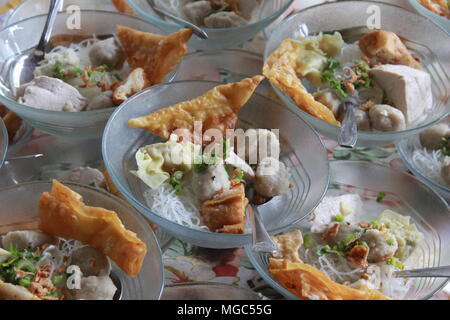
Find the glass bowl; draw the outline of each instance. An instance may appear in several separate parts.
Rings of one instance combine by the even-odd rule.
[[[288,9],[293,0],[278,0],[274,1],[263,1],[263,4],[257,15],[257,21],[240,27],[211,29],[212,28],[202,28],[207,32],[209,37],[206,41],[193,36],[189,44],[194,50],[215,50],[229,48],[236,46],[243,43],[252,38],[269,25]],[[151,9],[151,7],[146,0],[127,0],[130,6],[136,11],[138,15],[156,24],[169,33],[175,32],[182,27],[170,21],[170,22],[163,19]]]
[[[0,87],[0,102],[6,106],[35,128],[52,135],[80,138],[100,137],[105,125],[114,108],[110,108],[90,111],[76,112],[64,112],[43,110],[27,106],[14,101],[9,79],[9,73],[12,62],[23,52],[31,48],[37,44],[45,22],[46,15],[39,15],[11,25],[0,31],[0,70],[0,79],[2,83]],[[54,28],[54,34],[89,35],[114,35],[116,25],[122,25],[144,31],[162,34],[165,33],[156,25],[135,17],[119,13],[88,10],[90,11],[81,11],[81,29],[69,29],[65,23],[68,17],[67,13],[58,13]],[[174,77],[174,71],[166,78],[169,82]]]
[[[261,300],[262,296],[252,290],[243,288],[228,284],[213,282],[188,282],[186,283],[180,283],[166,284],[162,295],[161,300]]]
[[[402,140],[396,144],[398,151],[404,162],[410,171],[421,180],[429,185],[437,191],[448,201],[450,201],[450,188],[443,184],[439,182],[432,179],[424,173],[421,169],[417,167],[412,159],[415,150],[422,148],[419,135],[415,135]]]
[[[409,2],[414,8],[417,12],[427,17],[432,20],[436,23],[440,25],[442,27],[450,34],[450,19],[448,19],[437,14],[429,10],[420,4],[418,0],[409,0]]]
[[[26,0],[21,3],[7,18],[5,22],[5,26],[21,21],[34,16],[43,14],[47,14],[50,4],[50,0]],[[62,10],[66,10],[68,6],[73,5],[77,5],[80,9],[85,10],[103,10],[107,11],[118,12],[111,1],[99,0],[62,0]]]
[[[424,241],[418,248],[422,258],[417,268],[433,267],[450,265],[450,252],[446,246],[450,241],[450,216],[448,204],[433,190],[413,176],[403,172],[385,166],[373,164],[369,162],[349,161],[330,161],[330,187],[326,195],[334,196],[351,193],[359,194],[363,201],[365,214],[362,219],[368,221],[374,220],[384,209],[390,209],[404,215],[409,215],[418,228],[424,235]],[[444,287],[448,280],[447,278],[415,278],[411,289],[407,295],[406,299],[428,299]],[[267,270],[268,262],[267,256],[255,253],[250,246],[246,246],[246,252],[250,260],[260,274],[269,284],[286,297],[290,299],[299,299],[280,285]],[[383,201],[377,202],[378,192],[385,192],[386,196]],[[308,227],[306,221],[299,229]]]
[[[150,211],[142,194],[148,187],[129,171],[137,169],[135,153],[140,147],[162,140],[147,132],[129,127],[126,122],[132,118],[145,115],[167,106],[197,97],[216,86],[218,82],[202,81],[182,81],[168,84],[162,84],[148,89],[134,96],[119,107],[110,119],[104,133],[102,144],[103,159],[113,181],[126,198],[144,215],[174,237],[201,247],[214,248],[235,248],[251,242],[251,233],[234,235],[195,230],[168,220]],[[282,148],[280,158],[289,168],[292,175],[291,182],[293,186],[286,194],[275,198],[260,209],[262,220],[269,232],[276,232],[284,229],[306,217],[322,199],[328,184],[328,161],[326,151],[317,133],[305,122],[286,107],[256,92],[241,110],[237,127],[242,129],[255,128],[279,129]]]
[[[128,276],[112,262],[112,272],[121,284],[122,290],[121,300],[159,300],[163,289],[163,274],[162,255],[156,238],[152,230],[139,213],[128,204],[106,192],[99,189],[72,183],[65,184],[76,192],[82,195],[85,203],[89,205],[102,207],[116,212],[126,228],[135,232],[138,236],[147,246],[148,252],[144,260],[140,274],[135,279]],[[3,227],[7,225],[18,224],[36,220],[38,217],[38,204],[41,193],[51,189],[51,182],[30,182],[6,188],[0,190],[0,201],[2,205],[0,209],[1,224]]]
[[[8,142],[9,138],[7,130],[3,121],[1,117],[0,118],[0,168],[1,168],[4,162],[8,148]]]
[[[96,168],[102,171],[103,164],[101,152],[101,138],[93,139],[72,139],[46,135],[42,135],[31,139],[25,143],[21,145],[13,155],[18,157],[33,154],[42,154],[42,157],[17,160],[6,162],[3,168],[0,169],[0,188],[26,182],[37,181],[48,181],[52,179],[59,179],[61,182],[66,175],[72,170],[79,167],[88,167]],[[169,246],[174,238],[159,228],[154,232],[163,251]]]
[[[443,119],[450,111],[450,105],[448,99],[450,92],[450,80],[448,76],[450,69],[449,50],[443,50],[441,44],[450,42],[450,35],[428,19],[396,6],[380,2],[362,1],[341,1],[327,3],[305,9],[290,17],[278,25],[271,35],[265,50],[265,60],[275,50],[284,39],[293,37],[295,32],[302,30],[307,30],[309,34],[365,26],[369,17],[368,12],[376,6],[380,12],[381,22],[381,28],[394,32],[405,40],[406,45],[414,55],[420,58],[425,69],[430,73],[432,80],[433,106],[432,111],[427,118],[415,127],[396,132],[379,132],[359,131],[357,146],[380,146],[389,145],[399,140],[418,133]],[[281,99],[293,110],[312,125],[320,133],[336,141],[340,128],[318,119],[301,110],[290,98],[287,94],[274,88]]]

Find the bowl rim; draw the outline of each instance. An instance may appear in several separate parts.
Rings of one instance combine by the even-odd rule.
[[[120,183],[115,171],[107,157],[107,136],[115,118],[120,110],[126,106],[132,99],[130,98],[118,108],[110,117],[103,133],[102,142],[102,153],[105,165],[110,175],[113,182],[136,209],[149,218],[153,222],[152,218],[156,217],[157,220],[161,219],[168,223],[168,225],[177,228],[181,228],[193,233],[195,235],[208,235],[215,238],[224,240],[231,239],[250,240],[252,233],[236,234],[218,233],[193,229],[165,218],[153,212],[139,201],[137,201],[132,193],[128,192],[124,186]],[[270,233],[276,233],[288,229],[292,224],[296,224],[305,219],[311,214],[316,206],[321,202],[325,195],[330,182],[330,163],[327,151],[323,142],[316,130],[306,121],[296,115],[300,121],[301,121],[317,136],[319,144],[322,148],[323,154],[326,159],[328,172],[325,183],[316,203],[312,209],[301,217],[289,223],[289,225],[281,226],[274,229],[266,230]],[[163,83],[144,90],[136,94],[133,99],[138,99],[149,91],[161,88],[165,86],[172,86],[184,83],[207,83],[219,85],[223,83],[215,81],[203,80],[182,80],[169,83]],[[278,104],[281,108],[286,108],[289,112],[293,112],[283,104],[262,94],[255,91],[252,95],[257,95]],[[162,227],[155,222],[161,228],[166,230],[170,227]]]
[[[326,2],[309,7],[299,11],[280,22],[269,37],[268,42],[270,41],[277,30],[288,24],[298,16],[310,10],[314,10],[323,6],[338,6],[353,2],[356,3],[362,3],[375,4],[383,6],[392,7],[403,11],[408,14],[414,15],[430,22],[436,27],[448,35],[450,41],[450,34],[441,26],[431,19],[416,12],[412,12],[398,5],[379,1],[355,0],[341,0],[337,2]],[[447,112],[434,120],[415,127],[400,131],[385,132],[373,131],[358,131],[358,139],[361,138],[369,139],[378,138],[397,140],[406,135],[411,135],[421,131],[439,122],[450,114],[450,104],[445,102],[444,106],[447,110]],[[339,130],[340,127],[317,118],[304,111],[294,104],[289,96],[277,88],[271,83],[272,88],[288,107],[297,112],[300,116],[305,118],[313,123],[314,127],[319,126],[324,126],[327,131],[335,130]],[[266,45],[264,52],[264,62],[272,52],[269,53],[268,47]],[[449,76],[446,69],[442,67],[443,76],[450,80]],[[433,51],[426,46],[421,45],[425,47],[435,56]],[[436,56],[436,61],[442,66],[440,62]],[[325,130],[323,129],[317,129],[320,132]]]
[[[3,141],[1,141],[2,145],[2,147],[0,150],[0,168],[1,168],[6,158],[6,155],[8,151],[9,141],[9,137],[7,129],[4,122],[2,118],[0,116],[0,136],[2,137]]]
[[[162,253],[160,245],[154,232],[142,216],[139,211],[128,203],[114,195],[110,193],[105,190],[87,185],[71,182],[63,182],[64,185],[69,186],[75,186],[79,188],[88,190],[94,193],[99,193],[111,199],[122,206],[126,208],[139,223],[143,227],[146,234],[150,237],[150,241],[155,243],[155,244],[158,249],[157,255],[159,256],[158,262],[160,269],[160,277],[159,292],[157,295],[157,300],[161,298],[164,286],[164,270]],[[35,185],[47,185],[51,187],[52,183],[50,179],[46,181],[34,181],[21,183],[3,188],[0,188],[0,194],[4,191],[10,191],[22,187],[27,187]]]
[[[288,2],[277,11],[261,20],[241,26],[237,27],[223,28],[211,28],[201,27],[210,33],[218,32],[231,31],[237,31],[242,30],[253,27],[254,25],[261,24],[274,19],[278,17],[290,7],[294,0],[288,0]],[[140,15],[153,22],[164,26],[168,28],[180,28],[184,27],[181,24],[171,23],[161,19],[156,16],[149,13],[141,9],[138,5],[133,2],[136,0],[126,0],[129,5]]]
[[[19,103],[0,93],[0,101],[4,104],[12,104],[16,108],[22,112],[27,112],[27,118],[31,118],[35,115],[42,115],[40,116],[49,115],[58,115],[67,118],[74,117],[78,117],[80,114],[89,116],[93,116],[111,112],[120,106],[93,110],[89,110],[77,112],[54,111],[41,109],[32,107]],[[103,10],[92,10],[80,10],[80,13],[98,13],[123,16],[129,19],[136,20],[151,26],[155,27],[161,31],[161,33],[168,33],[159,26],[153,22],[144,19],[139,17],[119,12]],[[9,25],[7,25],[0,29],[0,35],[12,28],[18,27],[18,25],[31,20],[35,20],[47,16],[47,14],[41,14],[39,15],[32,16]],[[165,82],[172,82],[178,71],[181,60],[177,65],[167,76],[169,77]],[[57,16],[68,14],[64,11],[58,11]]]
[[[297,296],[290,292],[279,284],[279,282],[272,278],[269,273],[268,270],[258,263],[254,256],[254,253],[251,245],[247,244],[244,247],[247,256],[250,261],[255,268],[258,273],[269,285],[275,289],[284,296],[290,299],[295,300],[303,300]],[[363,164],[369,166],[374,166],[381,167],[388,170],[394,171],[400,174],[408,176],[417,182],[424,185],[428,190],[435,194],[446,207],[448,212],[450,209],[449,205],[438,192],[413,175],[409,174],[405,172],[391,167],[386,165],[365,161],[343,160],[330,160],[330,171],[334,163],[357,164]],[[443,282],[432,292],[417,300],[427,300],[440,291],[450,282],[450,278],[443,278]],[[296,230],[300,228],[299,226],[295,226],[288,231]],[[449,212],[446,214],[450,216]],[[442,246],[440,250],[442,252]],[[441,263],[439,258],[439,264]]]
[[[425,16],[425,12],[431,15],[433,18],[442,23],[449,24],[450,27],[450,19],[448,19],[437,14],[425,7],[420,3],[419,4],[418,0],[409,0],[409,3],[413,6],[417,13],[423,16],[424,14]],[[420,11],[419,7],[424,9],[424,12],[421,12],[421,9]],[[450,33],[448,30],[447,33]]]
[[[442,192],[449,193],[450,195],[450,188],[447,187],[431,179],[418,170],[412,163],[407,155],[406,147],[410,139],[404,139],[396,143],[396,147],[402,159],[402,160],[410,171],[420,180],[428,184],[433,188],[435,188]],[[412,138],[416,136],[413,136],[409,138]]]

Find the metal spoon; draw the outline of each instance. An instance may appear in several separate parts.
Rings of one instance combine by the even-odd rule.
[[[450,278],[450,266],[443,266],[441,267],[428,268],[409,270],[405,270],[394,272],[395,277],[439,277]]]
[[[348,148],[353,148],[356,144],[358,137],[357,132],[357,125],[355,117],[354,109],[356,108],[356,104],[353,98],[349,98],[342,103],[341,108],[343,108],[344,114],[344,118],[341,125],[340,130],[338,137],[338,142],[340,146]]]
[[[113,300],[121,300],[123,292],[121,279],[118,276],[114,271],[111,271],[110,275],[109,276],[117,289],[113,297]]]
[[[270,253],[278,252],[278,247],[275,243],[272,238],[268,233],[262,221],[258,211],[258,206],[254,204],[255,191],[252,186],[246,186],[246,196],[249,201],[249,205],[247,208],[250,217],[250,221],[252,228],[252,249],[257,252]]]
[[[155,5],[153,0],[147,0],[148,3],[153,10],[159,14],[165,16],[183,26],[189,28],[191,28],[196,36],[202,39],[208,39],[208,35],[203,29],[192,23],[188,21],[176,16],[172,14],[171,13],[159,8]]]
[[[48,16],[38,45],[34,48],[28,50],[16,60],[12,68],[11,77],[13,77],[10,82],[16,85],[13,87],[18,87],[22,84],[30,81],[34,78],[33,73],[38,63],[44,59],[47,44],[50,38],[52,30],[58,10],[61,6],[63,0],[51,0]]]

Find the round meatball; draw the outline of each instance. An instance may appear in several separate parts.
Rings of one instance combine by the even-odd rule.
[[[112,300],[117,289],[114,284],[110,277],[106,276],[99,277],[93,276],[87,277],[81,277],[81,288],[79,289],[72,290],[72,294],[74,299],[79,300]]]
[[[386,232],[381,231],[376,229],[368,229],[361,238],[361,241],[364,241],[368,244],[369,248],[368,263],[376,263],[385,261],[394,255],[398,248],[398,244],[395,237]]]
[[[214,195],[220,191],[224,191],[229,190],[231,185],[227,171],[225,169],[224,165],[219,164],[209,166],[204,170],[200,172],[195,171],[193,176],[195,185],[196,185],[197,196],[199,200],[204,201],[212,199]]]
[[[221,12],[213,13],[204,19],[204,23],[207,28],[224,28],[239,27],[247,24],[247,20],[241,17],[234,12],[223,11]]]
[[[91,48],[89,53],[89,57],[91,61],[94,66],[99,66],[105,64],[112,68],[117,66],[121,63],[122,59],[122,53],[121,49],[118,45],[113,37],[107,39],[96,42]]]
[[[35,248],[44,244],[48,243],[52,243],[56,240],[53,237],[38,231],[26,230],[24,231],[12,231],[8,233],[2,237],[2,244],[3,248],[8,249],[12,246],[18,250],[23,250],[30,246],[31,248]]]
[[[110,274],[111,270],[111,265],[109,259],[105,255],[94,248],[87,246],[81,248],[74,251],[71,256],[70,263],[79,266],[84,276],[106,276]]]
[[[204,23],[204,19],[213,12],[213,10],[210,1],[198,1],[186,4],[183,8],[183,13],[187,19],[188,20],[193,23],[197,25],[203,25]]]
[[[257,168],[255,178],[255,182],[254,186],[257,193],[265,197],[272,197],[283,194],[289,190],[290,183],[289,180],[289,174],[288,170],[285,165],[275,158],[267,157],[262,160],[259,164]]]
[[[436,150],[444,147],[445,143],[442,138],[450,137],[450,126],[446,123],[440,123],[435,125],[420,133],[420,141],[422,146],[427,149],[432,150]]]
[[[91,110],[103,109],[107,108],[111,108],[115,106],[115,104],[113,100],[113,92],[111,91],[105,91],[100,94],[92,99],[88,104],[86,110],[90,111]]]
[[[80,167],[74,169],[67,174],[63,179],[67,181],[81,184],[94,186],[100,188],[106,188],[105,178],[102,172],[97,169],[89,167]]]
[[[371,123],[370,121],[368,112],[362,110],[358,108],[355,108],[354,112],[355,118],[357,125],[358,130],[363,131],[370,131],[371,129]]]
[[[406,123],[404,115],[401,111],[389,105],[380,104],[374,106],[370,108],[369,112],[369,116],[372,124],[373,129],[384,132],[405,130],[406,126]]]

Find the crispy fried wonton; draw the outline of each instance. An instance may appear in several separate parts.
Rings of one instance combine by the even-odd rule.
[[[366,288],[362,289],[356,289],[337,283],[333,281],[318,269],[308,264],[303,263],[298,256],[298,250],[302,243],[302,233],[298,230],[293,232],[275,237],[274,239],[280,249],[280,254],[274,258],[270,258],[268,270],[283,287],[300,298],[310,300],[314,299],[327,300],[387,300],[390,299],[379,292],[379,291]]]
[[[212,232],[236,234],[240,234],[244,233],[245,219],[246,218],[245,211],[248,201],[245,197],[245,190],[243,184],[238,184],[229,190],[215,195],[212,200],[207,200],[202,204],[200,214],[202,221]]]
[[[130,73],[125,81],[113,91],[113,99],[116,104],[120,104],[124,102],[127,98],[142,90],[147,87],[146,82],[146,78],[145,74],[144,69],[140,68],[136,68]]]
[[[188,51],[187,43],[192,34],[192,29],[184,29],[166,36],[140,31],[127,27],[118,25],[116,28],[116,34],[120,42],[127,61],[132,69],[141,68],[144,70],[146,78],[146,85],[149,86],[162,83],[166,75],[171,72]]]
[[[9,142],[12,143],[15,135],[20,128],[22,124],[22,120],[19,116],[14,113],[10,111],[3,117],[3,120],[8,133],[9,138]]]
[[[127,4],[126,0],[112,0],[112,2],[116,9],[120,12],[132,15],[136,15],[136,14],[132,8]]]
[[[308,92],[297,75],[296,71],[297,57],[301,56],[301,50],[304,50],[300,44],[290,39],[286,39],[281,44],[269,57],[264,64],[263,73],[275,87],[289,95],[298,107],[315,117],[334,125],[339,125],[339,123],[335,118],[332,111],[327,107],[314,99],[313,95]]]
[[[141,117],[129,120],[128,124],[132,127],[146,130],[164,139],[168,140],[171,133],[178,129],[186,129],[192,133],[194,129],[194,122],[198,121],[203,124],[203,133],[209,129],[218,129],[224,134],[227,129],[234,129],[237,121],[237,115],[242,106],[248,101],[256,88],[263,78],[262,76],[256,76],[252,78],[248,78],[236,83],[232,83],[218,86],[210,90],[201,96],[188,101],[181,102],[172,106],[161,109],[151,114]]]
[[[115,212],[103,208],[87,206],[80,195],[57,181],[53,179],[53,184],[51,192],[44,192],[41,196],[39,207],[39,214],[40,220],[39,229],[52,236],[78,240],[97,249],[102,252],[114,261],[124,272],[133,277],[139,274],[144,259],[147,252],[146,244],[139,239],[136,234],[126,229]]]
[[[419,62],[413,57],[399,37],[394,32],[383,30],[374,30],[362,36],[359,42],[359,46],[361,50],[367,57],[376,59],[378,63],[387,64],[404,65],[421,70],[423,69]]]

